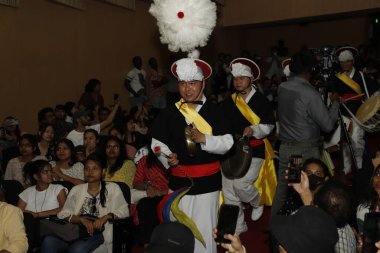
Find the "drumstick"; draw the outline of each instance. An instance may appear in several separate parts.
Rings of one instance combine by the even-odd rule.
[[[345,102],[355,99],[364,95],[366,94],[362,93],[357,95],[344,100],[344,102]]]

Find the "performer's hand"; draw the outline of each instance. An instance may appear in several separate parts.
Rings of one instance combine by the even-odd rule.
[[[170,153],[172,154],[168,155],[168,164],[171,166],[175,166],[179,164],[179,159],[178,161],[177,154],[175,153]]]
[[[335,92],[331,94],[330,97],[331,102],[344,102],[344,99],[340,97],[338,93]]]
[[[244,130],[243,132],[243,136],[248,137],[252,137],[253,133],[253,129],[251,127],[247,126]]]
[[[199,143],[206,144],[206,139],[205,135],[198,130],[194,125],[193,128],[191,130],[191,138],[194,142]]]

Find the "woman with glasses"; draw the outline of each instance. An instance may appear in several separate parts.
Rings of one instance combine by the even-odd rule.
[[[41,247],[41,253],[50,253],[61,252],[66,250],[70,253],[91,253],[96,249],[102,252],[100,248],[105,251],[112,252],[112,226],[109,222],[119,218],[126,218],[129,214],[128,206],[118,185],[111,183],[105,183],[102,178],[106,164],[104,159],[97,154],[93,153],[87,159],[85,165],[84,172],[87,183],[78,185],[72,188],[62,209],[58,214],[58,218],[63,219],[74,224],[80,224],[86,228],[88,236],[82,237],[70,243],[63,240],[56,236],[48,236],[44,238]]]
[[[125,147],[120,139],[114,136],[110,136],[106,143],[105,150],[107,161],[107,167],[105,175],[104,180],[108,182],[112,181],[115,182],[122,182],[128,185],[131,190],[133,187],[133,182],[136,171],[136,167],[132,160],[127,159],[126,154]]]

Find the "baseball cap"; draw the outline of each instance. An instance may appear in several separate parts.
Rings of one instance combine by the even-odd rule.
[[[144,253],[193,253],[195,241],[194,236],[190,229],[184,225],[178,222],[167,223],[161,224],[154,229],[149,246],[144,250]]]

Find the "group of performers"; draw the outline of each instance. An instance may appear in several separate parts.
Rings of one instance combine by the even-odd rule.
[[[152,126],[150,132],[152,139],[152,148],[160,160],[170,171],[169,186],[173,199],[180,198],[171,205],[176,205],[192,221],[190,222],[181,215],[170,212],[170,220],[182,220],[196,227],[191,229],[195,234],[200,233],[197,238],[194,252],[201,253],[217,253],[216,245],[211,233],[217,225],[217,219],[218,209],[221,201],[227,204],[232,204],[240,206],[240,210],[236,230],[237,235],[248,230],[244,220],[243,207],[242,203],[249,203],[252,207],[251,220],[259,220],[263,212],[263,205],[271,205],[276,188],[276,178],[273,163],[274,156],[272,148],[266,137],[275,129],[275,119],[272,105],[257,89],[254,82],[260,78],[260,69],[256,63],[249,59],[243,58],[237,58],[231,62],[230,67],[236,92],[218,106],[207,99],[204,93],[207,79],[211,76],[212,70],[209,64],[199,59],[185,58],[177,61],[171,67],[172,74],[178,79],[178,86],[181,99],[177,103],[170,105],[162,111]],[[355,48],[348,47],[338,51],[338,58],[343,72],[338,74],[334,80],[333,91],[338,92],[343,99],[352,98],[347,105],[354,114],[365,97],[371,96],[372,90],[368,87],[369,82],[362,73],[353,67]],[[234,144],[239,135],[248,138],[252,151],[252,159],[248,171],[239,178],[231,178],[224,176],[221,170],[221,161]],[[364,146],[363,136],[364,132],[354,121],[350,120],[350,115],[344,114],[352,125],[351,137],[359,169],[361,164]],[[345,173],[350,171],[349,159],[344,159],[347,163]],[[189,151],[189,141],[193,143],[193,151]],[[184,189],[186,194],[178,193]],[[364,96],[356,96],[364,93]]]

